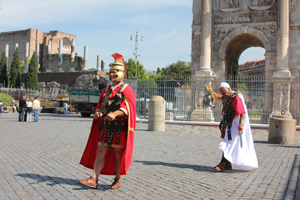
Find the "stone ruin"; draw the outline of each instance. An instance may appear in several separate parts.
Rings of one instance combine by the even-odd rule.
[[[79,89],[99,89],[99,86],[102,84],[107,84],[107,81],[105,77],[103,76],[94,75],[90,74],[91,75],[82,75],[78,77],[75,81],[74,88]]]

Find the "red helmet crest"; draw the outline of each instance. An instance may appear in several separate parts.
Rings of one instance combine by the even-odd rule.
[[[113,63],[109,64],[110,68],[110,70],[115,69],[123,71],[124,75],[124,79],[126,77],[127,73],[126,65],[125,65],[123,56],[122,55],[118,53],[114,53],[113,55],[112,53],[112,57],[114,57],[115,61],[115,63]]]

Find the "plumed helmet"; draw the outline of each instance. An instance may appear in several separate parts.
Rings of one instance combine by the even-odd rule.
[[[109,70],[111,71],[112,70],[117,70],[118,72],[117,71],[117,76],[116,80],[119,81],[123,80],[126,76],[127,72],[125,62],[124,64],[124,60],[123,56],[117,53],[115,53],[111,56],[114,57],[115,61],[116,62],[112,63],[109,64],[110,68]]]

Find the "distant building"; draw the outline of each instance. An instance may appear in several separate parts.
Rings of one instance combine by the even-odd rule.
[[[245,84],[248,89],[255,88],[263,88],[264,86],[264,80],[263,82],[265,75],[265,59],[261,60],[251,61],[249,61],[243,64],[239,65],[239,72],[243,75],[245,80]]]
[[[47,33],[43,33],[36,29],[30,28],[29,29],[16,31],[6,32],[0,32],[0,52],[6,51],[7,44],[9,48],[8,59],[8,70],[10,73],[10,68],[16,46],[18,46],[19,50],[19,59],[21,60],[25,59],[26,43],[29,43],[29,57],[31,57],[33,53],[39,49],[37,53],[39,56],[40,72],[45,72],[46,70],[48,49],[48,41],[51,40],[51,56],[50,63],[51,61],[51,66],[50,70],[54,72],[57,71],[58,65],[59,41],[63,38],[63,50],[62,48],[63,56],[63,63],[62,67],[63,71],[67,71],[70,69],[71,55],[71,49],[72,39],[76,39],[76,35],[65,33],[55,30]],[[75,55],[75,64],[74,69],[79,72],[83,67],[83,58]]]

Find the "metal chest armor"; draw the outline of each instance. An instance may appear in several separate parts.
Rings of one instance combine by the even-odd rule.
[[[221,131],[221,137],[223,138],[225,137],[225,133],[226,127],[228,127],[227,131],[228,135],[228,140],[231,140],[231,131],[230,131],[235,114],[235,110],[232,106],[231,103],[234,98],[239,95],[235,92],[233,93],[232,93],[230,98],[227,98],[223,96],[222,99],[223,108],[222,111],[223,118],[219,126],[219,127]]]
[[[103,114],[102,119],[101,117],[102,123],[102,132],[99,138],[101,138],[103,133],[104,134],[104,138],[103,143],[105,140],[107,136],[107,142],[109,147],[111,146],[112,140],[115,133],[116,131],[117,133],[116,144],[120,143],[119,142],[120,136],[120,132],[123,131],[127,132],[128,128],[128,120],[127,120],[122,117],[117,117],[112,121],[103,120],[108,113],[113,112],[119,109],[121,104],[124,97],[124,94],[121,92],[124,85],[123,83],[118,91],[115,96],[111,97],[110,96],[111,92],[112,92],[110,88],[108,92],[107,93],[106,98],[109,98],[102,112]],[[105,98],[103,98],[102,102],[103,104],[103,102]]]

